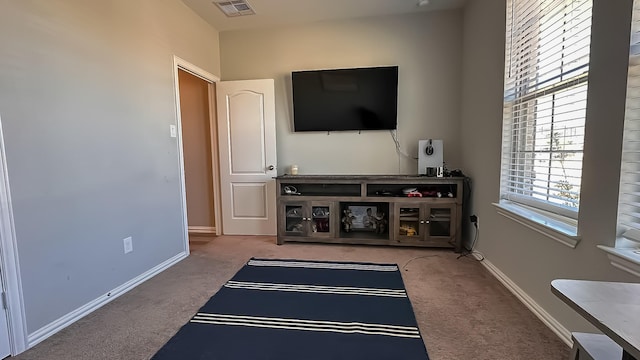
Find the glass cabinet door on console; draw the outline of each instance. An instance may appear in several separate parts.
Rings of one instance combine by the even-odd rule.
[[[317,204],[312,201],[311,210],[310,223],[311,227],[310,231],[310,236],[320,236],[318,237],[328,236],[332,234],[331,208],[330,204]]]
[[[398,214],[397,219],[398,224],[396,225],[397,237],[400,239],[423,239],[421,220],[425,216],[421,212],[421,207],[418,205],[406,205],[398,204],[398,208],[396,212]]]
[[[428,207],[428,213],[429,236],[430,238],[439,237],[444,237],[449,238],[453,235],[454,231],[453,223],[452,218],[454,209],[453,206],[446,206],[435,207],[435,206]]]
[[[430,205],[422,204],[398,203],[396,206],[395,236],[397,241],[402,242],[416,242],[428,244],[435,246],[449,247],[453,245],[451,242],[455,234],[455,204]]]
[[[306,223],[306,219],[305,208],[303,204],[286,204],[285,209],[284,226],[285,234],[289,236],[303,236],[306,234],[305,227]]]
[[[285,234],[288,236],[325,237],[333,236],[333,229],[331,217],[332,211],[332,204],[312,201],[310,202],[304,202],[287,204],[284,208],[285,212],[284,220],[285,222],[284,226]]]

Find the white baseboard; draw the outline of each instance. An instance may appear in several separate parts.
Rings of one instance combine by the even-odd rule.
[[[28,335],[28,348],[32,347],[58,332],[87,315],[110,302],[120,296],[147,280],[182,260],[188,256],[188,252],[182,252],[140,275],[117,287],[103,295],[76,309]]]
[[[489,261],[485,259],[481,262],[490,273],[495,277],[509,290],[532,312],[546,325],[568,346],[572,347],[573,343],[571,339],[571,332],[562,325],[538,304],[523,290],[519,287],[502,272]]]
[[[201,226],[189,226],[188,229],[188,233],[191,234],[216,234],[216,229],[215,227]]]

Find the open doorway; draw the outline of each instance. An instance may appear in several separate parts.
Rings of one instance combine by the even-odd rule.
[[[176,57],[176,98],[178,102],[178,134],[181,153],[181,160],[183,172],[184,205],[186,210],[185,220],[187,229],[187,239],[200,241],[206,240],[208,236],[221,235],[221,228],[219,200],[219,177],[217,159],[217,149],[215,93],[215,82],[219,80],[212,75]]]
[[[213,164],[212,151],[213,145],[211,135],[212,131],[210,110],[215,104],[210,104],[209,91],[209,83],[179,68],[178,72],[180,99],[182,144],[183,148],[184,169],[188,222],[189,237],[196,235],[210,235],[215,234],[216,228],[214,203],[215,199],[214,193]]]

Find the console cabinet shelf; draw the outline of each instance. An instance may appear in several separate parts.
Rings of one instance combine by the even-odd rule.
[[[276,177],[278,216],[277,243],[282,244],[288,242],[314,242],[452,248],[459,253],[462,249],[461,240],[461,223],[463,196],[463,178],[453,177],[393,176],[389,175],[369,176],[334,175],[329,176],[313,175],[285,175]]]

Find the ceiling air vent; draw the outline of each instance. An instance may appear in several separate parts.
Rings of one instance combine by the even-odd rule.
[[[255,14],[255,12],[248,3],[244,0],[233,0],[229,1],[214,1],[213,3],[217,5],[228,17],[234,17],[246,15],[251,15]]]

